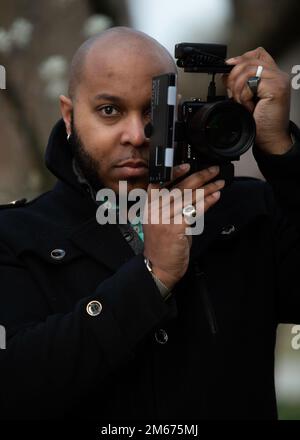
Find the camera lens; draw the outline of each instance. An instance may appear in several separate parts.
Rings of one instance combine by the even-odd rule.
[[[228,114],[228,112],[220,111],[212,115],[207,121],[205,128],[205,132],[209,142],[214,148],[223,150],[234,147],[240,140],[242,135],[241,130],[242,126],[239,115]]]
[[[188,126],[188,138],[193,146],[202,153],[210,153],[217,157],[232,160],[241,155],[251,147],[254,141],[255,135],[255,123],[253,118],[249,111],[241,105],[230,100],[226,100],[213,103],[200,104],[198,109],[193,115]]]

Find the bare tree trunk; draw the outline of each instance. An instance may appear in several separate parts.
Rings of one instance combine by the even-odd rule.
[[[7,78],[6,84],[7,89],[0,92],[0,127],[1,132],[0,143],[0,187],[2,191],[0,195],[0,202],[6,202],[11,199],[25,196],[30,198],[48,189],[53,184],[53,177],[46,170],[44,164],[44,152],[50,129],[60,116],[58,97],[60,93],[67,93],[67,69],[61,75],[57,84],[50,68],[49,78],[45,80],[41,73],[41,66],[48,62],[57,63],[61,66],[68,66],[74,53],[81,43],[88,37],[84,31],[87,20],[91,15],[98,14],[108,15],[114,25],[129,25],[129,19],[126,2],[121,0],[53,0],[49,2],[40,2],[36,0],[1,0],[1,19],[0,26],[7,34],[11,34],[16,26],[16,20],[22,18],[32,29],[32,35],[27,45],[19,46],[13,43],[10,49],[4,52],[0,42],[0,64],[6,68]],[[1,128],[5,123],[5,130]]]

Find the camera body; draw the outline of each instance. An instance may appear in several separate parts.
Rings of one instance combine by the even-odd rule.
[[[225,64],[226,53],[227,49],[225,45],[207,44],[182,43],[175,46],[175,56],[179,67],[184,68],[185,72],[205,73],[212,74],[212,79],[208,88],[207,101],[196,98],[182,103],[177,106],[176,100],[177,94],[177,74],[171,73],[154,77],[152,82],[151,123],[145,130],[146,136],[150,138],[149,183],[163,183],[172,179],[172,167],[181,163],[191,163],[190,174],[212,165],[220,165],[220,173],[217,178],[224,178],[226,183],[230,183],[234,174],[233,160],[239,160],[240,156],[252,146],[255,138],[255,122],[249,111],[243,106],[224,96],[216,96],[215,75],[221,73],[229,73],[233,67]]]

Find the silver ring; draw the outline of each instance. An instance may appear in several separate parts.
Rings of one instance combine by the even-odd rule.
[[[255,77],[250,77],[247,82],[248,85],[254,97],[257,97],[258,86],[261,80],[261,78],[257,76],[253,76]]]
[[[196,210],[194,206],[192,205],[187,205],[187,206],[183,208],[182,212],[183,216],[189,219],[194,217],[196,213]]]
[[[257,68],[256,75],[254,76],[261,78],[261,77],[263,70],[263,66],[261,65],[260,64]]]
[[[261,80],[261,76],[263,71],[263,66],[259,65],[257,68],[256,75],[248,79],[247,83],[252,93],[255,98],[257,97],[258,87]]]

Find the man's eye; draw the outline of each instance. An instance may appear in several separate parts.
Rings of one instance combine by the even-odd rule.
[[[108,105],[99,109],[100,113],[104,116],[115,116],[119,114],[119,112],[114,106]]]

